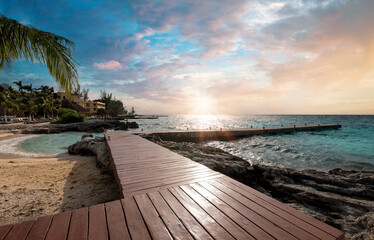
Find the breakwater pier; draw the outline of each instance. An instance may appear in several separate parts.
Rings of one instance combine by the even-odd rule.
[[[169,141],[184,142],[182,141],[197,142],[217,140],[227,141],[250,136],[268,134],[280,134],[282,133],[287,134],[295,132],[308,131],[318,131],[336,129],[342,128],[340,124],[318,124],[316,125],[298,125],[290,126],[270,127],[254,128],[232,129],[203,130],[190,130],[158,131],[150,132],[154,135],[158,136],[162,140]]]

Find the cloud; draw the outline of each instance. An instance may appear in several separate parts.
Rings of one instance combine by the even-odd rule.
[[[374,69],[374,31],[369,23],[374,22],[374,1],[368,0],[347,1],[324,0],[320,1],[263,0],[221,0],[190,1],[162,0],[157,1],[135,0],[123,1],[115,0],[108,4],[101,0],[66,4],[58,1],[52,4],[28,2],[15,0],[3,3],[1,13],[13,18],[27,21],[35,27],[64,36],[76,43],[75,58],[80,65],[78,69],[81,85],[90,87],[92,95],[104,88],[139,109],[144,108],[144,112],[186,113],[192,99],[201,95],[214,99],[222,112],[239,113],[299,113],[335,110],[358,113],[360,108],[374,113],[373,107],[369,106],[370,101],[374,101],[372,94]],[[33,71],[36,64],[27,67],[24,62],[13,65],[17,73],[8,74],[9,82],[26,77],[19,73],[32,73],[27,81],[51,83],[51,78],[47,71]]]
[[[203,58],[207,58],[226,55],[231,51],[237,50],[237,41],[240,41],[240,33],[245,29],[246,25],[240,20],[248,11],[248,2],[243,0],[233,1],[219,1],[207,0],[203,2],[184,2],[163,0],[158,2],[136,1],[131,1],[131,6],[134,12],[136,19],[143,25],[151,27],[153,31],[164,32],[174,27],[178,28],[184,37],[197,42],[201,50],[201,54]],[[139,36],[143,36],[142,32]]]
[[[109,70],[122,69],[123,67],[120,62],[113,60],[109,61],[108,61],[104,63],[94,63],[94,66],[102,70]]]

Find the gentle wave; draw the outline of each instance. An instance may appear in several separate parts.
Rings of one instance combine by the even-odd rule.
[[[237,116],[206,116],[190,115],[184,116],[176,116],[162,117],[157,120],[153,119],[136,119],[141,129],[148,130],[162,130],[175,129],[179,130],[196,129],[243,128],[254,127],[288,126],[310,124],[328,123],[332,124],[341,123],[343,127],[338,130],[331,130],[311,132],[301,132],[286,134],[256,136],[229,142],[210,142],[209,144],[238,156],[254,164],[262,164],[299,169],[312,169],[326,171],[336,168],[342,168],[348,170],[374,170],[374,116],[370,115],[291,115],[259,115]]]
[[[20,144],[27,140],[37,137],[37,135],[29,135],[27,136],[17,137],[0,141],[0,153],[26,157],[49,157],[57,155],[55,154],[45,154],[25,151],[19,147]]]

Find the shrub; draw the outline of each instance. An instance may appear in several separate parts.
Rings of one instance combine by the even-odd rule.
[[[85,115],[80,113],[75,110],[63,108],[62,108],[58,110],[58,114],[60,115],[60,120],[50,122],[53,124],[61,124],[79,122],[83,122],[86,120],[86,116]]]

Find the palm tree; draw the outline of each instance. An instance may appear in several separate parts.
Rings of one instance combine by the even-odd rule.
[[[22,101],[25,112],[26,110],[29,114],[29,119],[31,122],[32,116],[32,114],[36,114],[37,110],[37,106],[32,96],[27,96],[27,98],[24,98]]]
[[[46,64],[49,71],[59,86],[67,92],[70,93],[79,86],[77,69],[74,65],[78,63],[72,58],[72,49],[74,49],[74,43],[65,38],[52,33],[42,31],[30,26],[26,26],[13,19],[10,19],[0,15],[0,70],[6,65],[11,68],[12,62],[18,59],[25,59],[34,62],[34,61]]]
[[[12,82],[17,85],[22,96],[24,96],[24,91],[23,93],[24,88],[22,82],[23,81],[17,81],[19,82],[14,81],[16,82]]]
[[[31,96],[33,92],[32,84],[28,85],[24,85],[23,88],[25,90],[29,92],[30,92]]]
[[[43,118],[45,118],[45,113],[46,107],[47,107],[45,98],[43,96],[39,95],[35,100],[36,106],[37,104],[38,112],[40,109],[43,110]]]
[[[5,119],[7,116],[7,112],[10,112],[16,110],[18,111],[19,110],[19,106],[16,102],[16,95],[14,91],[10,86],[9,88],[1,91],[0,94],[0,107],[4,109],[4,115]]]

